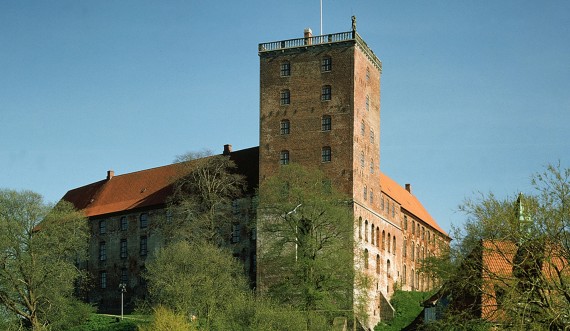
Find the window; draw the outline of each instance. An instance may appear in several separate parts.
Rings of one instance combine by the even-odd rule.
[[[393,203],[392,206],[392,217],[396,216],[395,215],[395,203]]]
[[[140,216],[140,228],[143,229],[148,227],[148,214],[146,213],[142,213]]]
[[[286,120],[281,120],[280,125],[280,134],[282,135],[286,135],[290,133],[290,121],[285,119]]]
[[[324,131],[331,131],[332,127],[332,125],[331,116],[326,115],[322,117],[321,124],[321,130]]]
[[[128,247],[127,244],[127,239],[121,239],[120,244],[120,258],[123,259],[127,258]]]
[[[281,165],[285,165],[289,164],[289,151],[285,150],[286,151],[281,151],[280,156],[280,163]]]
[[[359,239],[362,239],[362,217],[359,217],[358,224],[358,229]]]
[[[415,250],[414,241],[412,241],[411,244],[411,260],[414,261],[415,259]]]
[[[403,257],[406,257],[407,255],[407,240],[405,237],[403,243],[403,248],[402,253]]]
[[[370,102],[368,94],[366,97],[366,110],[369,111],[369,108]]]
[[[407,282],[407,269],[405,263],[403,266],[403,273],[402,280],[402,284],[406,284]]]
[[[101,261],[105,261],[107,257],[106,254],[106,244],[103,240],[99,245],[99,260]]]
[[[286,62],[281,63],[280,73],[283,77],[292,75],[291,74],[291,65],[289,61],[284,61]]]
[[[404,215],[404,229],[407,230],[408,228],[408,222],[407,215]]]
[[[141,236],[140,239],[140,255],[142,256],[146,256],[148,252],[147,240],[147,236]]]
[[[396,238],[394,234],[392,241],[393,239],[392,246],[392,251],[393,255],[396,255]]]
[[[385,200],[383,196],[382,195],[381,202],[381,209],[384,210],[385,206]]]
[[[386,271],[388,279],[389,278],[391,278],[391,274],[390,265],[391,265],[390,260],[387,260],[387,266]]]
[[[322,162],[330,162],[331,160],[331,148],[327,146],[326,146],[322,148]]]
[[[100,220],[99,223],[99,233],[101,234],[105,234],[106,232],[106,220]]]
[[[367,186],[365,185],[363,189],[363,198],[366,202],[367,198]]]
[[[374,144],[375,136],[374,131],[371,127],[370,130],[370,143],[373,144]]]
[[[422,225],[421,234],[422,241],[423,240],[425,240],[425,229]]]
[[[411,230],[412,234],[415,234],[415,223],[416,222],[412,221],[412,232]]]
[[[376,246],[379,247],[380,247],[380,233],[378,225],[376,228]]]
[[[369,67],[367,67],[366,72],[366,81],[369,81],[370,77],[370,71]]]
[[[364,265],[365,269],[368,269],[369,267],[369,263],[368,258],[369,260],[369,254],[367,249],[365,249],[364,252]]]
[[[330,57],[324,57],[321,62],[321,70],[324,72],[328,72],[332,70],[332,58]]]
[[[381,255],[377,254],[376,259],[376,273],[379,274],[380,274],[381,269],[381,265],[380,256]]]
[[[128,222],[127,217],[124,216],[120,218],[120,227],[121,231],[126,231],[128,228]]]
[[[364,226],[365,234],[365,241],[368,242],[368,220],[365,220],[365,228]]]
[[[370,173],[373,174],[374,172],[374,162],[372,159],[370,162]]]
[[[371,205],[374,201],[374,196],[373,191],[371,188],[369,194],[370,201]]]
[[[391,249],[391,245],[390,247],[391,241],[391,237],[390,233],[388,233],[387,248],[388,253],[390,253]]]
[[[332,94],[331,87],[330,85],[326,85],[322,87],[321,100],[322,101],[330,101],[331,99]]]
[[[107,285],[107,275],[106,271],[101,271],[100,274],[100,288],[102,289],[106,289]]]
[[[128,284],[128,270],[126,268],[122,268],[121,272],[121,276],[120,283],[125,285]]]
[[[385,231],[383,229],[382,234],[382,249],[385,250],[386,239],[385,235]]]
[[[374,224],[371,224],[371,244],[374,245],[375,233],[374,234],[375,227],[374,229]]]
[[[364,157],[364,153],[362,150],[360,157],[360,164],[361,168],[364,168],[364,162],[365,164]]]
[[[361,122],[361,135],[364,136],[365,132],[365,124],[363,119]]]
[[[282,90],[280,94],[280,104],[283,105],[289,105],[290,103],[290,91],[288,90]]]
[[[232,226],[232,243],[236,243],[240,242],[241,227],[240,224],[235,224],[233,225]]]

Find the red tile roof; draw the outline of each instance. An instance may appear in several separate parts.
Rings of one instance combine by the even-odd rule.
[[[442,229],[439,226],[423,206],[417,198],[389,177],[383,173],[380,173],[381,178],[380,178],[382,190],[385,194],[397,201],[401,206],[404,209],[423,221],[436,230],[448,237],[447,233]]]

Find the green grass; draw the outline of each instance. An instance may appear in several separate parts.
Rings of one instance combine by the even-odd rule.
[[[149,322],[149,317],[141,315],[126,315],[122,321],[119,316],[109,315],[92,314],[87,322],[68,331],[137,331],[137,325],[145,324]]]
[[[396,310],[394,319],[385,323],[382,322],[375,327],[375,331],[393,331],[400,330],[410,324],[419,314],[423,309],[420,305],[420,303],[429,297],[430,293],[424,292],[402,291],[396,291],[391,299],[391,303],[395,310]]]

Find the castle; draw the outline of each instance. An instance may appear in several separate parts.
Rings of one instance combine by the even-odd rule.
[[[354,17],[352,29],[346,32],[316,36],[307,28],[302,38],[263,43],[259,45],[260,69],[260,146],[234,152],[228,144],[223,151],[232,158],[253,189],[276,172],[280,167],[293,163],[320,168],[339,190],[351,197],[353,204],[355,253],[365,257],[354,266],[372,278],[374,285],[369,297],[373,298],[368,307],[369,329],[381,320],[391,318],[392,309],[388,301],[397,285],[404,290],[428,290],[436,283],[418,271],[419,263],[423,258],[437,254],[441,244],[448,244],[450,239],[412,193],[411,185],[400,186],[380,171],[380,88],[382,63],[357,32]],[[119,299],[118,283],[126,283],[128,296],[144,295],[144,281],[139,276],[149,255],[163,243],[160,234],[152,224],[167,219],[166,202],[177,174],[177,163],[166,166],[118,176],[109,171],[106,179],[69,191],[63,198],[85,212],[91,223],[90,255],[87,268],[99,285],[89,293],[88,299],[110,310]],[[255,237],[236,221],[235,233],[230,241],[236,256],[244,262],[253,278],[256,272]]]

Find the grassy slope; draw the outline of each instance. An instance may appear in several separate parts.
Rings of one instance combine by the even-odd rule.
[[[384,324],[382,322],[375,327],[375,331],[385,331],[400,330],[411,323],[423,309],[420,305],[422,301],[429,297],[429,293],[423,292],[396,291],[391,299],[391,303],[396,311],[394,319]]]

